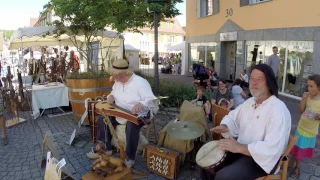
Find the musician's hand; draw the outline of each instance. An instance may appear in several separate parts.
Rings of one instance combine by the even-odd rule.
[[[241,144],[233,138],[232,137],[229,139],[220,139],[218,143],[218,147],[223,150],[228,151],[234,153],[241,153],[242,148],[242,144]]]
[[[113,96],[114,95],[110,95],[107,99],[106,102],[109,104],[113,104],[115,100]]]
[[[229,131],[226,125],[222,124],[218,126],[210,129],[211,132],[218,133],[219,134],[229,132]]]
[[[144,107],[144,105],[143,104],[139,102],[139,103],[135,105],[132,109],[132,114],[136,114],[141,111]]]

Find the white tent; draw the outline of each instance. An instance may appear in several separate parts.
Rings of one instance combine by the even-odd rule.
[[[126,56],[129,62],[131,68],[135,70],[139,70],[139,55],[140,49],[138,49],[132,46],[133,45],[125,44],[125,50]]]
[[[185,65],[186,67],[185,51],[186,42],[183,42],[169,47],[168,46],[167,51],[172,52],[181,52],[181,75],[185,75],[186,68]]]
[[[36,59],[41,59],[41,57],[42,53],[38,51],[34,51],[33,54],[33,58]],[[30,52],[29,52],[23,56],[23,59],[25,59],[29,60],[30,58]]]
[[[85,38],[82,32],[79,32],[77,36],[70,36],[71,32],[67,26],[63,29],[65,33],[57,37],[55,33],[56,27],[54,26],[41,26],[43,27],[38,27],[20,28],[15,31],[11,37],[9,49],[16,49],[28,47],[45,46],[75,46],[78,48],[85,49]],[[119,33],[114,31],[110,31],[104,30],[106,31],[99,31],[95,37],[91,41],[92,43],[99,42],[98,47],[99,47],[98,60],[97,64],[101,64],[103,58],[107,53],[114,58],[123,58],[123,45],[124,37]],[[87,64],[83,64],[85,68]],[[74,44],[75,41],[78,44]]]
[[[17,49],[22,47],[45,46],[57,46],[55,45],[64,46],[75,46],[70,39],[69,32],[68,28],[65,28],[66,33],[58,37],[54,33],[56,29],[55,26],[41,26],[43,27],[38,27],[20,28],[15,31],[11,37],[11,41],[9,49]],[[97,41],[97,40],[106,42],[109,46],[122,46],[121,43],[123,43],[123,39],[122,35],[117,32],[113,31],[99,31],[97,37],[92,41]],[[82,42],[85,40],[83,34],[79,33],[80,34],[76,37],[77,41]]]

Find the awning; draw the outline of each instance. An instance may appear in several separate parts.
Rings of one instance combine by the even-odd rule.
[[[9,49],[17,49],[21,47],[25,47],[44,46],[57,46],[55,45],[64,46],[74,46],[74,43],[70,39],[70,35],[69,37],[70,32],[66,26],[66,33],[58,37],[54,33],[56,29],[55,26],[41,26],[43,27],[38,27],[20,28],[15,31],[11,37],[11,41]],[[114,31],[110,31],[104,30],[106,31],[99,31],[96,37],[91,41],[97,41],[97,40],[105,42],[110,46],[108,47],[116,46],[120,46],[120,41],[122,41],[123,37],[120,33]],[[76,38],[78,43],[84,42],[84,35],[80,32]]]

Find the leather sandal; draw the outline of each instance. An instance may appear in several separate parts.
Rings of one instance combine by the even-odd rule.
[[[292,174],[291,175],[292,178],[299,178],[301,172],[300,168],[295,168]]]

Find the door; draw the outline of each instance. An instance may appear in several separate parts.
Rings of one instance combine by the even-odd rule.
[[[227,61],[226,71],[228,76],[227,79],[233,81],[235,79],[236,65],[236,46],[237,46],[236,42],[227,42],[226,47],[226,63]]]

